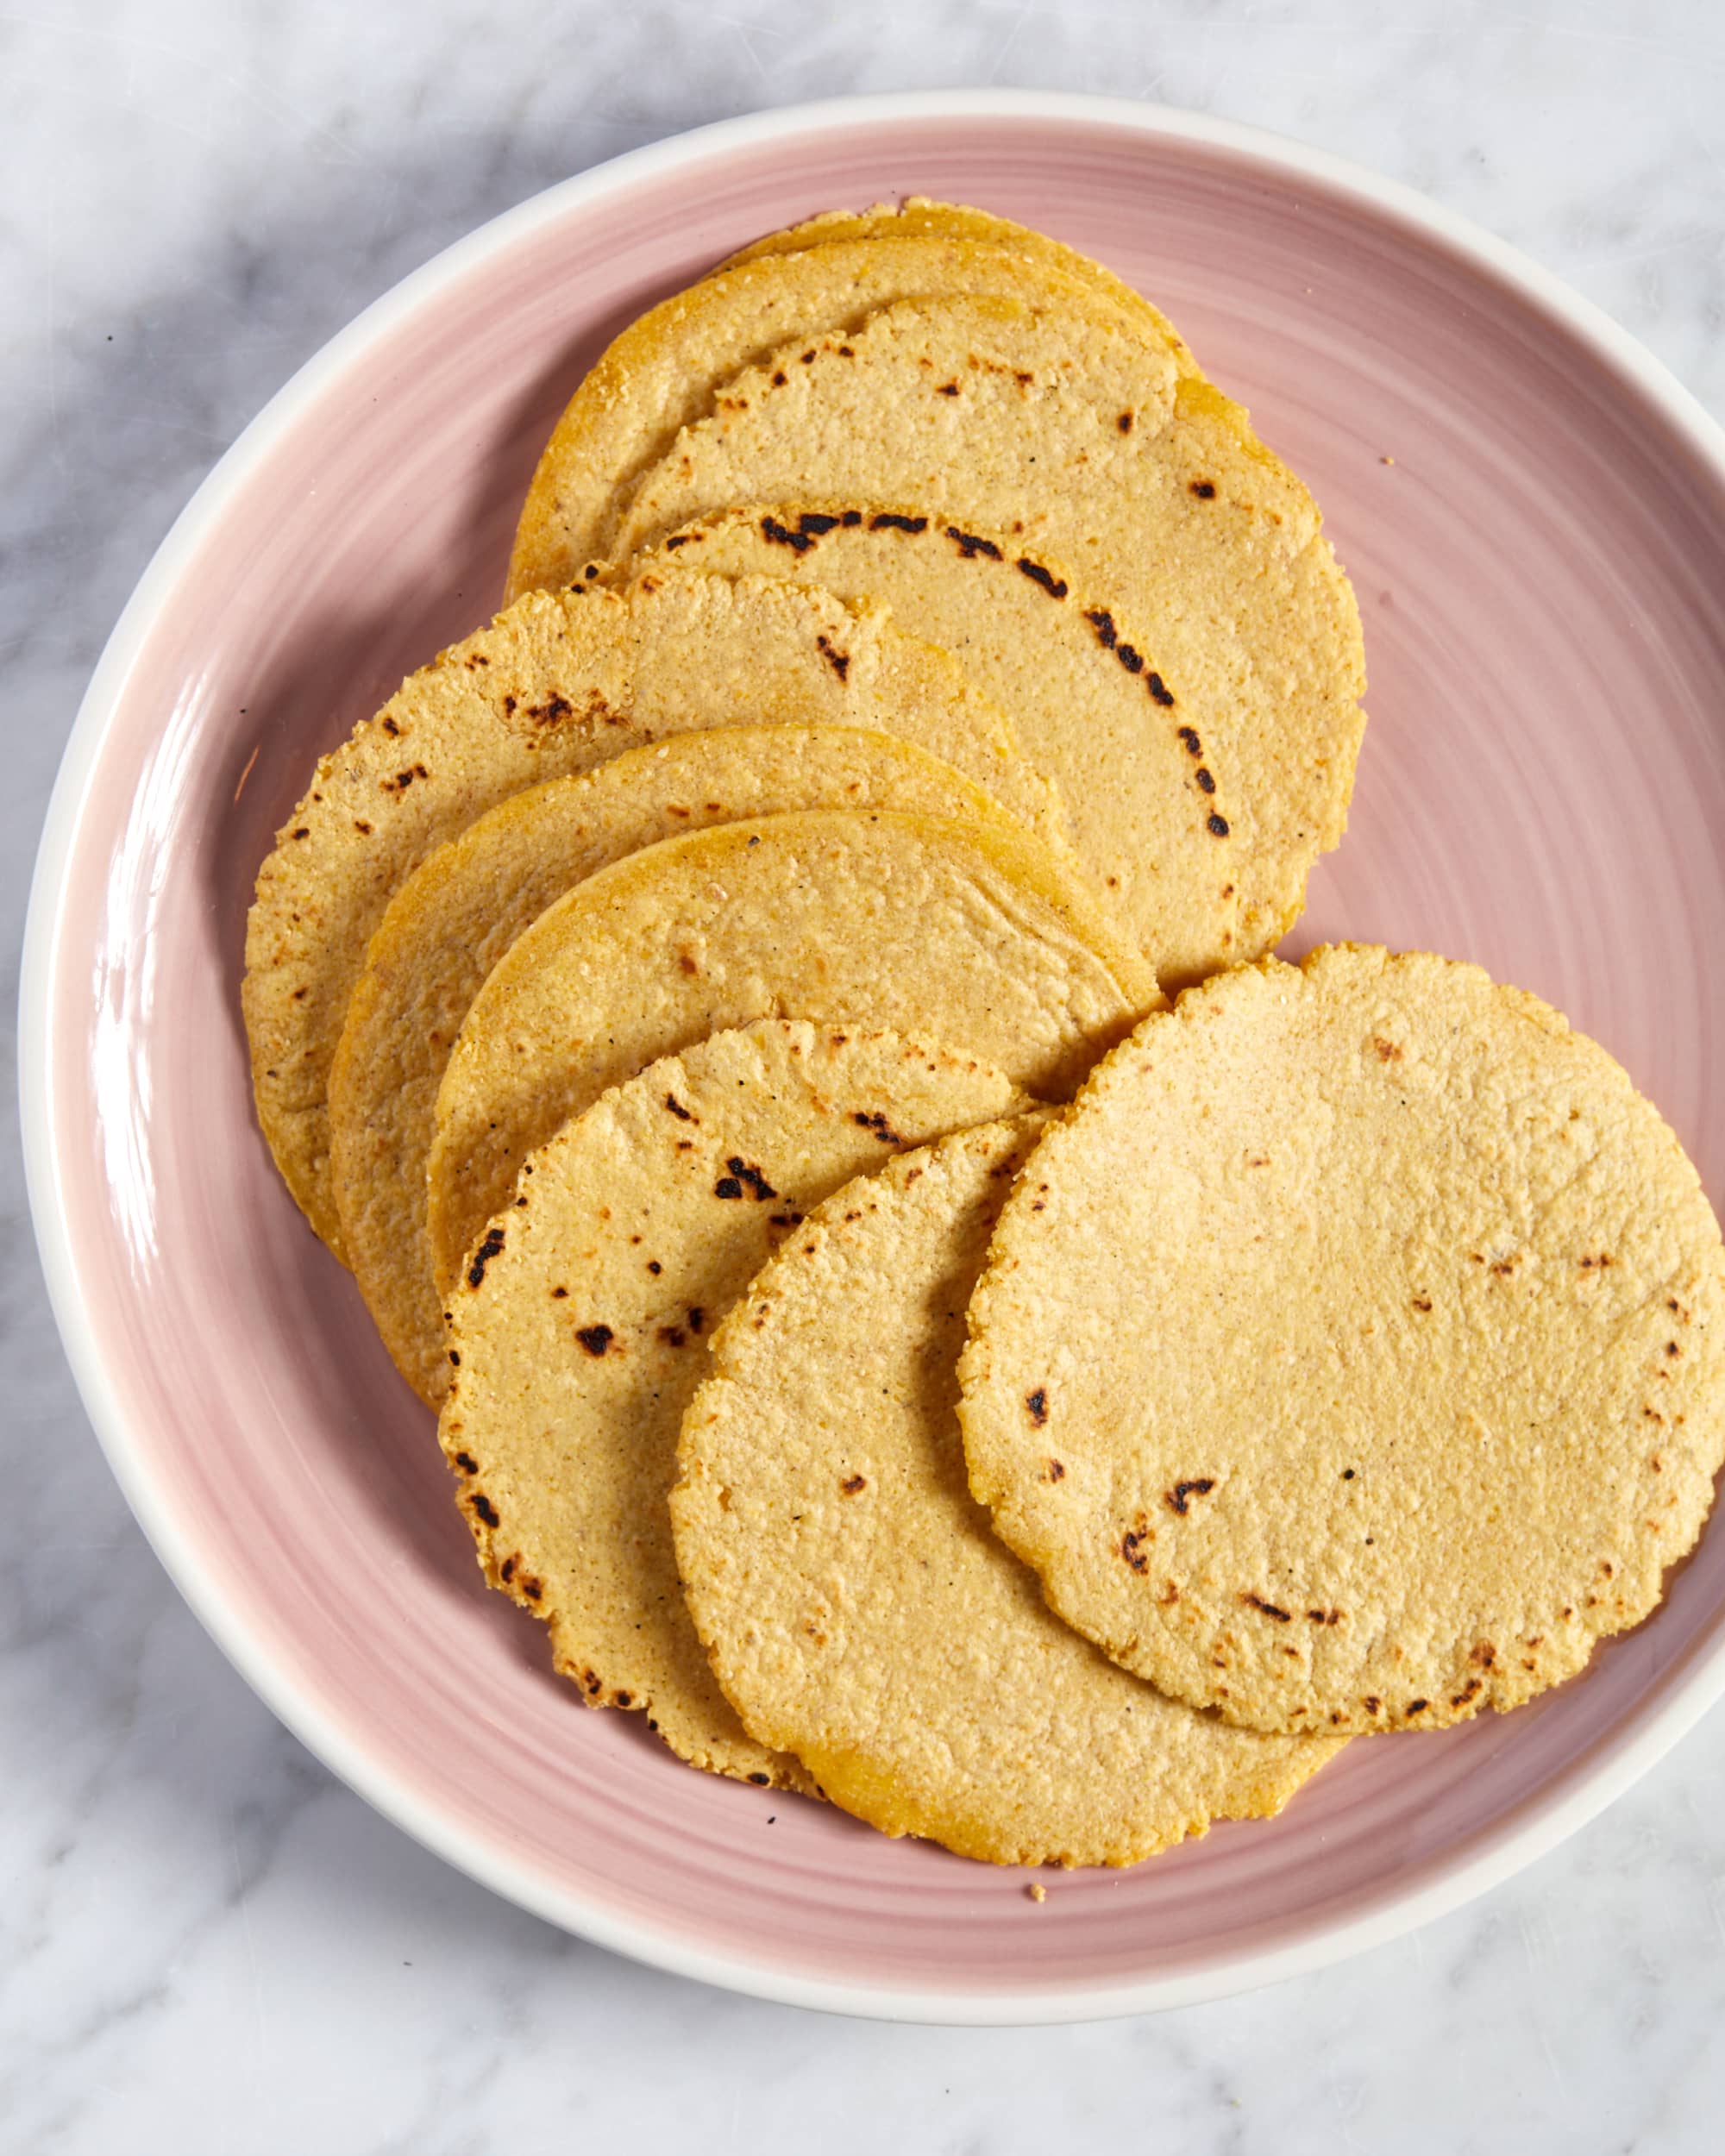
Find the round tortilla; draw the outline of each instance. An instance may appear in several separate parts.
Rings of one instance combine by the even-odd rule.
[[[1003,815],[958,822],[889,812],[835,812],[778,816],[693,834],[643,850],[578,885],[518,939],[474,1002],[441,1083],[428,1174],[430,1237],[439,1287],[455,1279],[486,1222],[506,1205],[519,1163],[567,1118],[649,1062],[713,1031],[768,1016],[798,1016],[890,1027],[996,1063],[1026,1089],[1064,1091],[1159,998],[1150,968],[1098,914],[1058,859]]]
[[[897,207],[881,203],[862,212],[828,211],[758,240],[717,266],[719,273],[762,258],[801,252],[812,247],[858,240],[920,238],[956,238],[1016,248],[1028,259],[1082,281],[1142,321],[1143,326],[1167,345],[1182,374],[1201,373],[1189,347],[1164,316],[1137,290],[1101,264],[1049,236],[990,212],[912,196]]]
[[[801,808],[892,808],[946,817],[989,815],[988,797],[951,768],[901,740],[855,728],[722,728],[678,736],[509,799],[423,862],[398,893],[370,944],[366,969],[354,987],[329,1084],[332,1174],[347,1257],[396,1365],[430,1405],[439,1405],[448,1386],[442,1301],[434,1282],[426,1222],[426,1168],[438,1087],[460,1027],[488,974],[518,936],[572,886],[620,858],[681,831]]]
[[[1725,1446],[1725,1257],[1709,1204],[1674,1136],[1612,1059],[1547,1006],[1465,964],[1351,945],[1221,976],[1148,1022],[1097,1071],[1068,1119],[1050,1131],[1005,1211],[971,1313],[961,1413],[973,1490],[1067,1621],[1166,1692],[1260,1730],[1432,1727],[1517,1705],[1583,1668],[1598,1640],[1647,1617],[1706,1519]]]
[[[248,923],[242,999],[260,1122],[284,1179],[317,1233],[341,1255],[340,1225],[329,1172],[327,1092],[329,1067],[369,938],[400,882],[431,852],[505,797],[674,732],[738,723],[859,725],[903,735],[970,775],[1028,821],[1051,831],[1057,821],[1045,788],[1018,756],[1009,724],[971,689],[948,655],[894,633],[882,613],[760,578],[734,582],[663,565],[618,590],[530,594],[408,680],[395,697],[317,766],[310,785],[260,871]]]
[[[585,376],[556,424],[531,480],[515,539],[507,593],[568,584],[592,561],[624,561],[616,541],[618,522],[636,481],[675,447],[681,429],[706,419],[731,377],[799,340],[786,365],[794,364],[806,341],[859,325],[876,309],[908,298],[980,292],[1009,295],[1032,291],[1046,302],[1103,309],[1172,376],[1175,362],[1160,335],[1146,335],[1145,319],[1101,294],[1090,275],[1034,256],[1018,238],[1003,244],[935,234],[898,239],[869,236],[766,256],[713,273],[648,311],[615,339]]]
[[[1245,413],[1206,381],[1177,376],[1172,360],[1107,303],[1086,293],[1051,304],[975,294],[886,306],[855,327],[801,339],[731,378],[707,417],[687,428],[637,486],[614,540],[618,561],[731,505],[832,501],[926,513],[958,551],[999,532],[1063,565],[1101,642],[1156,702],[1157,719],[1193,727],[1231,812],[1216,816],[1217,883],[1236,882],[1241,911],[1236,958],[1267,951],[1298,916],[1312,863],[1342,835],[1361,733],[1364,670],[1358,611],[1308,491],[1252,435]]]
[[[699,1767],[783,1788],[812,1787],[800,1764],[750,1739],[718,1689],[683,1605],[667,1507],[681,1414],[704,1370],[711,1329],[809,1206],[894,1150],[1019,1105],[1005,1075],[975,1060],[886,1034],[775,1021],[713,1036],[609,1093],[535,1155],[516,1203],[495,1224],[452,1299],[448,1342],[455,1381],[439,1428],[488,1579],[549,1624],[555,1662],[590,1703],[643,1711],[674,1752]]]
[[[1107,893],[1168,987],[1182,986],[1236,961],[1240,906],[1232,831],[1240,813],[1201,735],[1158,674],[1122,666],[1119,652],[1148,646],[1135,624],[1083,589],[1067,564],[1007,533],[967,524],[958,544],[949,520],[919,511],[825,500],[722,511],[674,534],[676,560],[727,574],[771,574],[819,586],[853,602],[873,597],[888,605],[895,625],[961,655],[967,678],[1013,718],[1026,755],[1058,787],[1076,856],[1096,886]],[[1112,641],[1097,634],[1106,619]]]
[[[1206,1831],[1213,1819],[1273,1814],[1337,1746],[1328,1739],[1262,1737],[1180,1706],[1116,1667],[1051,1614],[1031,1573],[1001,1545],[969,1492],[955,1407],[966,1307],[1013,1176],[1034,1144],[1038,1117],[961,1132],[850,1184],[789,1236],[715,1335],[706,1377],[685,1415],[670,1511],[689,1612],[724,1692],[760,1742],[799,1756],[829,1798],[890,1834],[915,1833],[995,1864],[1126,1865]]]

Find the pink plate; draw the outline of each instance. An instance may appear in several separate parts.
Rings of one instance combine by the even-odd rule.
[[[756,235],[823,208],[918,191],[984,205],[1075,241],[1155,297],[1321,500],[1366,621],[1372,712],[1348,841],[1317,874],[1298,945],[1342,935],[1462,955],[1551,999],[1610,1047],[1672,1119],[1716,1195],[1725,1188],[1725,444],[1693,403],[1621,331],[1502,247],[1405,192],[1309,151],[1219,123],[1107,101],[982,93],[850,103],[757,116],[637,153],[553,190],[455,247],[369,310],[286,387],[219,465],[164,545],[113,636],[68,748],[39,862],[26,961],[23,1075],[33,1206],[60,1325],[91,1418],[142,1523],[204,1620],[281,1717],[370,1801],[459,1865],[555,1921],[650,1962],[780,1999],[884,2015],[982,2022],[1077,2018],[1197,1999],[1321,1963],[1446,1908],[1532,1858],[1654,1762],[1725,1685],[1725,1536],[1708,1537],[1656,1618],[1538,1707],[1444,1733],[1358,1741],[1270,1825],[1236,1825],[1132,1871],[1063,1878],[1039,1907],[1014,1875],[877,1836],[834,1811],[689,1773],[630,1716],[587,1714],[549,1674],[540,1628],[483,1589],[426,1414],[393,1375],[347,1276],[313,1240],[276,1180],[252,1117],[237,1000],[244,915],[255,869],[320,751],[497,602],[513,518],[539,445],[582,369],[630,316]]]

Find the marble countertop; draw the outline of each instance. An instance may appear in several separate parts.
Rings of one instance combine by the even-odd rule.
[[[135,1527],[91,1438],[55,1338],[27,1228],[10,1083],[0,1167],[0,2147],[50,2156],[382,2152],[481,2156],[556,2139],[576,2148],[980,2152],[1145,2146],[1195,2155],[1714,2151],[1725,2130],[1725,1714],[1715,1714],[1630,1796],[1508,1886],[1421,1933],[1323,1974],[1201,2009],[1033,2034],[900,2028],[820,2018],[725,1996],[612,1959],[492,1898],[366,1808],[280,1729],[198,1627]],[[0,802],[7,1059],[29,860],[56,762],[91,666],[136,575],[201,475],[282,379],[361,306],[460,233],[564,175],[635,145],[731,112],[846,91],[994,83],[1124,93],[1265,125],[1389,172],[1507,236],[1606,307],[1725,418],[1725,16],[1714,0],[1531,0],[1520,9],[1448,0],[885,0],[877,7],[755,0],[429,0],[418,9],[337,8],[328,0],[39,0],[1,17],[0,384],[7,780]]]

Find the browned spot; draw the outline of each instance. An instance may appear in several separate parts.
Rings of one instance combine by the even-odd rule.
[[[960,392],[959,385],[956,379],[938,386],[938,393],[951,398],[957,398]]]
[[[1057,1459],[1051,1457],[1046,1463],[1046,1474],[1049,1482],[1056,1482],[1063,1478],[1066,1473],[1065,1464]]]
[[[953,540],[965,560],[973,560],[981,555],[996,561],[1002,559],[1000,548],[993,542],[984,537],[966,533],[953,525],[945,528],[945,535]]]
[[[462,1449],[455,1455],[455,1464],[466,1474],[470,1476],[479,1473],[478,1463],[470,1453]]]
[[[1416,1311],[1425,1313],[1429,1313],[1433,1307],[1432,1300],[1428,1296],[1417,1296],[1412,1299],[1412,1307]]]
[[[1032,1424],[1037,1426],[1045,1425],[1048,1411],[1046,1388],[1039,1386],[1026,1396],[1026,1404]]]
[[[762,517],[761,526],[764,536],[772,542],[787,546],[798,554],[807,552],[814,544],[814,538],[806,532],[794,531],[780,521],[769,515]]]
[[[609,1326],[601,1322],[575,1330],[575,1338],[584,1351],[590,1356],[596,1358],[604,1357],[613,1344],[616,1336]]]
[[[505,1560],[499,1569],[499,1576],[506,1583],[511,1581],[517,1568],[518,1558],[512,1555]]]
[[[1142,1552],[1140,1545],[1150,1538],[1145,1531],[1128,1531],[1122,1537],[1121,1551],[1130,1567],[1137,1573],[1143,1574],[1148,1570],[1148,1557]]]
[[[843,1479],[839,1484],[842,1494],[852,1495],[858,1494],[866,1488],[866,1477],[859,1473]]]
[[[1314,1608],[1308,1610],[1306,1614],[1309,1620],[1321,1626],[1333,1626],[1339,1621],[1343,1613],[1334,1608],[1327,1609]]]
[[[552,1298],[560,1300],[567,1299],[569,1292],[566,1286],[560,1285],[550,1291]]]
[[[692,955],[686,951],[679,954],[678,962],[681,972],[686,975],[692,976],[698,975],[700,970],[699,961]]]
[[[1382,1702],[1377,1695],[1367,1695],[1363,1700],[1362,1704],[1367,1713],[1375,1715],[1381,1712]]]
[[[817,636],[816,642],[818,649],[842,682],[846,680],[851,661],[850,655],[838,650],[823,633]]]
[[[884,1144],[902,1145],[908,1143],[893,1129],[889,1119],[884,1111],[867,1112],[853,1111],[852,1120],[856,1125],[869,1131]]]
[[[1483,1680],[1475,1677],[1466,1683],[1460,1693],[1452,1695],[1450,1702],[1452,1707],[1459,1708],[1469,1704],[1481,1689]]]
[[[475,1290],[481,1287],[488,1263],[505,1248],[505,1232],[499,1226],[491,1226],[474,1251],[469,1265],[467,1277],[469,1287]]]
[[[1257,1609],[1276,1621],[1285,1623],[1290,1621],[1290,1612],[1273,1604],[1253,1592],[1246,1591],[1239,1596],[1241,1602]]]
[[[1164,1502],[1179,1515],[1185,1516],[1189,1509],[1189,1501],[1191,1496],[1207,1495],[1215,1488],[1214,1478],[1195,1478],[1177,1482],[1171,1490],[1164,1493]]]
[[[674,1348],[680,1348],[685,1344],[688,1337],[682,1326],[668,1326],[659,1328],[657,1337],[662,1342]]]
[[[756,1201],[770,1200],[778,1194],[760,1169],[739,1156],[732,1156],[726,1162],[727,1173],[718,1179],[714,1186],[714,1195],[725,1200],[741,1200],[746,1190]]]
[[[1204,479],[1190,482],[1189,491],[1199,499],[1214,499],[1217,491],[1214,483]]]
[[[782,370],[776,370],[771,379],[773,385],[781,387],[787,385],[788,378]]]
[[[397,722],[391,717],[385,716],[381,722],[383,729],[386,733],[394,737],[399,737],[401,730]]]
[[[362,819],[355,818],[354,822],[355,830],[362,835],[370,835],[373,827],[370,823]]]
[[[1226,819],[1219,814],[1212,813],[1207,819],[1207,828],[1212,835],[1220,837],[1228,837],[1230,828]]]
[[[499,1516],[491,1501],[481,1492],[469,1492],[469,1501],[472,1509],[480,1520],[489,1527],[495,1529],[500,1523]]]
[[[1042,588],[1053,599],[1063,599],[1068,595],[1069,586],[1064,580],[1058,579],[1044,565],[1028,557],[1020,557],[1015,565],[1020,572]]]

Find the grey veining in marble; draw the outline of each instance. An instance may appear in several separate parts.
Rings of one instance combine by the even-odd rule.
[[[1725,2140],[1725,1715],[1716,1715],[1632,1796],[1509,1886],[1421,1934],[1325,1974],[1203,2009],[1026,2037],[840,2023],[743,2002],[626,1965],[552,1932],[446,1869],[362,1806],[279,1729],[197,1627],[138,1534],[96,1450],[53,1337],[27,1230],[9,1075],[0,1197],[0,2147],[47,2155],[484,2155],[523,2148],[969,2152],[1142,2147],[1209,2156],[1713,2152]],[[427,0],[413,9],[282,0],[22,0],[0,18],[0,630],[6,775],[0,814],[6,1062],[29,856],[60,747],[104,634],[171,518],[216,456],[296,365],[398,277],[485,217],[597,159],[724,114],[842,91],[995,82],[1111,91],[1263,123],[1377,166],[1509,237],[1603,304],[1725,414],[1725,12],[1715,1],[1166,0],[1154,6],[941,0]]]

